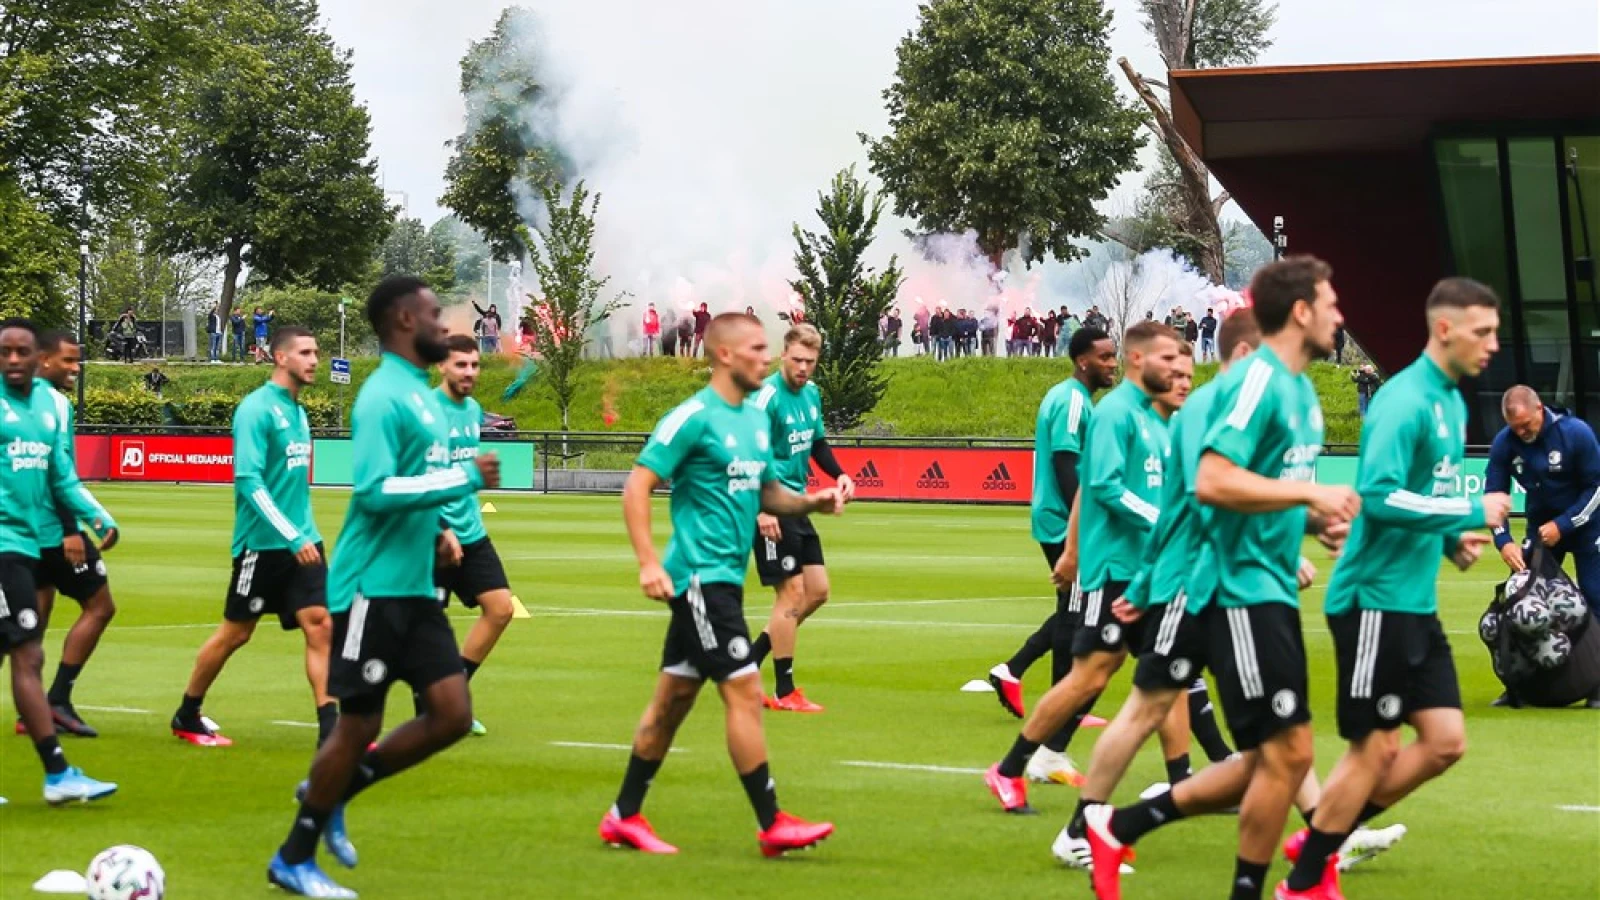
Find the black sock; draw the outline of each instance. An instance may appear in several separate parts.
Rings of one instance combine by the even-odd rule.
[[[48,701],[53,705],[63,705],[70,704],[72,692],[76,680],[81,673],[84,665],[71,665],[63,662],[58,665],[56,674],[47,696]]]
[[[1167,760],[1165,764],[1169,786],[1175,786],[1190,776],[1190,760],[1187,753],[1176,758]]]
[[[1346,834],[1324,832],[1312,827],[1301,850],[1299,857],[1290,874],[1287,883],[1291,890],[1300,891],[1310,890],[1321,882],[1327,860],[1336,852],[1345,840]]]
[[[998,768],[999,774],[1008,778],[1021,777],[1030,758],[1038,748],[1039,744],[1030,740],[1019,733],[1012,747],[1000,763]]]
[[[348,803],[358,794],[384,778],[389,774],[380,761],[376,750],[371,750],[366,752],[358,766],[345,793],[342,802]]]
[[[483,663],[470,660],[463,656],[461,661],[466,674],[467,679],[470,681]]]
[[[1302,817],[1307,828],[1311,827],[1316,809],[1316,807],[1312,807],[1301,812]]]
[[[305,862],[314,856],[316,844],[331,815],[331,811],[318,811],[302,803],[287,838],[280,848],[278,853],[284,862],[293,865]]]
[[[1096,694],[1080,707],[1062,728],[1055,733],[1045,742],[1045,746],[1057,753],[1064,753],[1085,718],[1093,709],[1100,695]]]
[[[1086,830],[1084,813],[1088,806],[1092,805],[1092,801],[1080,796],[1076,806],[1067,826],[1067,833],[1074,838],[1083,838]]]
[[[58,775],[67,770],[68,766],[65,755],[59,744],[58,738],[53,734],[46,738],[35,742],[36,751],[47,773],[51,775]]]
[[[1125,845],[1131,846],[1149,832],[1184,817],[1177,807],[1172,792],[1169,790],[1149,800],[1142,801],[1134,806],[1114,811],[1110,821],[1110,829],[1114,837]]]
[[[774,671],[776,678],[776,684],[775,693],[777,697],[782,698],[793,692],[795,688],[793,677],[794,662],[792,657],[786,658],[778,658],[774,657]]]
[[[751,644],[751,661],[758,667],[762,665],[771,651],[771,641],[769,636],[764,630]]]
[[[1387,808],[1372,802],[1368,802],[1359,815],[1356,822],[1357,829],[1368,822],[1386,812]]]
[[[426,710],[426,705],[422,692],[413,690],[412,695],[414,715],[419,718],[425,714]]]
[[[317,707],[318,732],[319,732],[317,744],[319,749],[332,734],[338,719],[338,705],[334,700]]]
[[[204,696],[192,696],[185,694],[183,697],[176,717],[187,722],[199,718]]]
[[[1191,728],[1192,733],[1201,746],[1209,761],[1213,763],[1220,762],[1232,754],[1232,750],[1222,735],[1217,722],[1214,707],[1204,682],[1203,680],[1189,690],[1188,699]]]
[[[1242,859],[1236,859],[1236,868],[1230,900],[1262,900],[1266,876],[1270,863],[1266,864],[1251,863]]]
[[[1014,677],[1021,679],[1028,668],[1045,654],[1051,650],[1052,640],[1058,615],[1053,613],[1024,643],[1006,663],[1007,668]]]
[[[630,757],[623,782],[615,803],[616,815],[621,819],[627,819],[638,813],[653,779],[665,760],[647,760],[633,753]]]
[[[768,764],[764,762],[750,772],[739,776],[742,784],[754,809],[760,825],[763,830],[771,828],[776,819],[779,810],[774,783],[770,776]]]

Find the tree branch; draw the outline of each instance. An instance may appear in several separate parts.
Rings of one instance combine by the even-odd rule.
[[[1211,208],[1213,216],[1219,216],[1224,208],[1231,199],[1231,195],[1227,190],[1223,190],[1217,197],[1213,199]]]

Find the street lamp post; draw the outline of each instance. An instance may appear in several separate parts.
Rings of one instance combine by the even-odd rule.
[[[81,353],[85,353],[88,347],[87,274],[89,255],[89,181],[92,174],[92,166],[84,161],[82,168],[83,177],[80,196],[80,239],[79,252],[80,258],[79,277],[79,312],[78,341]],[[86,371],[81,370],[77,382],[77,404],[79,417],[83,415],[85,392]]]

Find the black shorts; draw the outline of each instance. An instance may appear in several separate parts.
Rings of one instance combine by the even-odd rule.
[[[686,591],[670,601],[671,619],[664,643],[661,668],[666,674],[697,680],[709,679],[718,683],[756,673],[759,669],[751,659],[751,650],[742,601],[743,585],[716,583],[701,584],[695,579]]]
[[[1268,602],[1240,608],[1213,608],[1207,615],[1209,658],[1227,723],[1239,750],[1253,750],[1281,731],[1310,721],[1307,664],[1299,610],[1284,603]]]
[[[349,610],[334,613],[328,688],[330,695],[342,701],[375,697],[381,699],[395,680],[404,681],[419,692],[444,678],[465,672],[454,633],[440,605],[431,597],[415,597],[370,599],[357,595]]]
[[[805,566],[824,566],[824,558],[819,536],[807,516],[779,518],[781,537],[775,541],[764,538],[758,532],[753,543],[758,575],[763,586],[774,587],[800,574]]]
[[[1143,619],[1128,626],[1115,617],[1111,610],[1115,600],[1123,596],[1130,582],[1107,580],[1100,589],[1081,592],[1082,620],[1073,637],[1073,656],[1080,658],[1096,652],[1113,653],[1140,647],[1143,635]]]
[[[1356,609],[1339,616],[1327,617],[1338,660],[1338,696],[1337,715],[1340,737],[1355,742],[1378,730],[1395,730],[1414,711],[1436,708],[1461,709],[1460,689],[1450,645],[1437,616]]]
[[[0,557],[0,655],[42,638],[44,625],[38,610],[35,577],[36,561],[31,557],[13,553],[2,553]]]
[[[1056,629],[1057,641],[1063,652],[1070,654],[1071,641],[1081,621],[1083,612],[1083,594],[1075,581],[1069,590],[1056,590]],[[1041,541],[1040,546],[1046,558],[1048,569],[1052,573],[1064,550],[1064,542],[1045,543]]]
[[[1199,616],[1189,614],[1186,609],[1188,598],[1182,591],[1169,603],[1148,608],[1145,615],[1144,639],[1134,677],[1134,686],[1145,691],[1178,691],[1190,687],[1207,665],[1208,637],[1205,611]]]
[[[326,606],[327,567],[324,546],[319,542],[316,547],[324,562],[309,566],[299,566],[294,554],[287,550],[248,551],[234,558],[223,618],[232,622],[254,622],[267,613],[275,613],[284,631],[298,629],[297,613],[302,609]]]
[[[107,572],[105,563],[93,539],[80,532],[79,536],[83,538],[85,553],[84,563],[77,567],[68,562],[62,546],[42,549],[35,580],[39,588],[54,588],[57,593],[71,598],[81,605],[97,594],[107,583]]]
[[[447,606],[449,595],[454,594],[467,608],[478,608],[480,596],[493,591],[509,589],[509,583],[499,556],[490,539],[486,537],[478,541],[463,545],[461,564],[453,567],[435,567],[435,583],[440,606]]]

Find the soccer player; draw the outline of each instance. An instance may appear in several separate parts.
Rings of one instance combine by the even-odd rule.
[[[1063,555],[1054,571],[1058,587],[1070,585],[1075,550],[1082,548],[1082,573],[1078,581],[1082,592],[1083,616],[1072,642],[1074,661],[1070,674],[1043,696],[1004,759],[985,772],[985,783],[1007,812],[1029,813],[1023,769],[1042,741],[1091,704],[1124,660],[1127,646],[1139,641],[1111,615],[1110,606],[1136,574],[1145,541],[1158,513],[1156,502],[1168,456],[1167,428],[1151,409],[1153,396],[1170,390],[1179,350],[1177,336],[1170,327],[1152,321],[1130,327],[1123,338],[1128,368],[1121,384],[1101,400],[1089,425],[1079,473],[1084,485],[1078,497]],[[1088,865],[1087,844],[1078,862]]]
[[[1310,531],[1332,535],[1355,517],[1361,501],[1352,488],[1314,483],[1315,463],[1322,446],[1323,418],[1306,366],[1331,352],[1334,331],[1342,320],[1327,264],[1306,255],[1269,263],[1254,275],[1251,291],[1263,346],[1218,379],[1212,416],[1195,473],[1195,498],[1212,508],[1209,526],[1203,532],[1216,566],[1217,586],[1212,604],[1190,597],[1189,614],[1205,609],[1208,656],[1230,728],[1243,755],[1182,782],[1176,789],[1124,811],[1092,805],[1083,816],[1093,857],[1092,878],[1099,900],[1120,898],[1117,863],[1131,855],[1131,844],[1150,829],[1198,812],[1225,808],[1240,798],[1239,845],[1230,900],[1261,900],[1267,870],[1290,808],[1312,765],[1312,744],[1307,703],[1307,665],[1296,597],[1305,577],[1300,549],[1311,512]],[[1220,790],[1195,796],[1220,781]]]
[[[1034,457],[1035,478],[1031,502],[1031,529],[1052,571],[1062,555],[1071,510],[1078,491],[1078,462],[1093,409],[1093,393],[1114,386],[1118,357],[1114,341],[1100,328],[1084,327],[1074,332],[1067,349],[1073,366],[1073,374],[1047,391],[1037,414]],[[987,676],[1003,707],[1018,719],[1026,716],[1021,681],[1027,669],[1047,652],[1052,654],[1052,684],[1058,683],[1072,669],[1071,641],[1082,612],[1074,607],[1075,590],[1057,590],[1055,610],[1008,660],[993,667]],[[1034,755],[1057,754],[1061,759],[1041,759],[1041,767],[1076,782],[1076,771],[1064,751],[1083,717],[1075,716]]]
[[[1420,358],[1393,378],[1374,401],[1363,424],[1357,487],[1363,505],[1331,578],[1324,604],[1338,659],[1338,731],[1350,746],[1331,773],[1307,831],[1296,835],[1284,849],[1296,862],[1288,879],[1277,887],[1275,900],[1342,900],[1334,856],[1351,831],[1453,766],[1466,750],[1459,684],[1448,640],[1437,614],[1437,567],[1420,563],[1443,556],[1465,571],[1493,538],[1469,529],[1501,527],[1510,509],[1510,495],[1501,491],[1475,498],[1464,496],[1461,478],[1467,410],[1456,383],[1480,374],[1497,348],[1498,300],[1490,288],[1466,278],[1446,278],[1435,286],[1426,303],[1428,343]],[[1403,722],[1414,727],[1418,738],[1402,750],[1399,729]]]
[[[357,894],[333,882],[315,862],[318,836],[343,866],[354,867],[358,856],[346,833],[343,809],[359,792],[420,763],[469,734],[472,717],[470,693],[454,634],[434,593],[433,563],[441,545],[440,521],[447,503],[499,485],[499,465],[495,454],[481,454],[469,462],[452,463],[447,418],[436,391],[429,388],[427,368],[448,358],[437,297],[421,279],[398,275],[381,281],[367,300],[366,313],[383,349],[382,362],[360,389],[352,413],[354,488],[329,578],[329,606],[334,618],[333,647],[327,683],[341,710],[332,734],[316,753],[308,779],[297,791],[300,805],[289,834],[268,866],[268,881],[300,896],[352,899]],[[391,730],[374,749],[367,749],[381,731],[386,694],[397,678],[423,694],[425,712]]]
[[[82,612],[67,633],[57,671],[47,694],[56,730],[82,737],[97,737],[99,732],[83,720],[72,704],[72,690],[116,611],[108,583],[105,563],[93,540],[83,532],[72,509],[58,504],[58,525],[41,539],[42,549],[36,578],[41,632],[47,627],[57,591],[77,601]],[[53,402],[69,462],[74,462],[75,410],[66,394],[74,389],[81,367],[81,350],[74,336],[64,331],[46,331],[39,336],[38,388]]]
[[[802,496],[785,488],[772,462],[770,417],[745,399],[760,388],[770,360],[760,321],[749,315],[729,313],[716,316],[706,334],[706,349],[713,366],[710,384],[661,419],[624,487],[624,518],[640,570],[640,586],[647,597],[669,605],[671,615],[655,690],[636,731],[626,774],[614,805],[603,817],[598,830],[604,842],[652,853],[673,854],[677,849],[659,838],[640,811],[648,789],[706,679],[716,682],[725,707],[728,751],[759,822],[758,846],[766,857],[813,845],[833,833],[832,823],[807,823],[780,810],[769,770],[761,719],[761,687],[743,612],[742,592],[759,510],[784,517],[840,511],[844,500],[838,487]],[[672,534],[663,565],[651,537],[651,497],[657,486],[670,481]]]
[[[767,626],[752,644],[752,661],[759,667],[771,652],[776,680],[774,695],[762,699],[767,709],[818,714],[825,708],[809,700],[794,682],[793,671],[798,627],[828,601],[830,586],[819,535],[806,515],[779,518],[763,512],[758,517],[754,547],[757,569],[762,585],[775,588],[776,600]],[[854,483],[840,467],[824,437],[820,391],[811,380],[822,345],[821,334],[810,324],[798,323],[787,331],[779,370],[768,377],[751,402],[769,418],[774,470],[779,481],[793,493],[804,494],[813,458],[823,472],[834,479],[844,501],[854,499]]]
[[[304,328],[286,325],[275,333],[270,346],[275,369],[267,381],[241,401],[233,416],[235,524],[231,549],[233,562],[222,623],[200,648],[179,707],[169,726],[175,736],[195,746],[224,747],[233,745],[202,712],[203,701],[228,659],[251,640],[260,617],[274,614],[283,630],[301,630],[305,644],[305,668],[316,705],[319,744],[329,737],[339,712],[328,692],[328,661],[332,631],[326,597],[327,571],[322,541],[312,512],[310,486],[312,444],[308,419],[298,397],[302,388],[314,382],[318,353],[317,340]]]
[[[1193,380],[1195,363],[1193,353],[1193,345],[1186,341],[1179,339],[1179,354],[1173,369],[1171,387],[1166,391],[1152,398],[1152,408],[1159,418],[1170,425],[1174,416],[1184,405],[1193,390]]]
[[[39,344],[37,328],[25,318],[0,321],[0,500],[0,658],[10,657],[12,695],[45,770],[44,798],[50,805],[97,800],[115,793],[117,784],[100,782],[71,767],[59,743],[41,678],[43,619],[38,610],[34,575],[42,550],[60,531],[57,508],[64,508],[105,538],[100,549],[107,552],[118,540],[117,524],[79,482],[66,444],[67,436],[56,400],[36,377]]]
[[[502,561],[488,535],[476,494],[452,501],[444,507],[446,565],[436,566],[435,581],[441,603],[446,603],[453,592],[467,608],[479,608],[480,614],[464,641],[460,658],[469,684],[510,623],[513,613],[512,595]],[[478,343],[466,335],[451,335],[446,341],[448,355],[441,366],[443,381],[438,390],[449,428],[451,462],[466,463],[478,455],[483,409],[472,396],[479,373],[480,355]],[[484,726],[474,717],[471,730],[474,735],[486,734]]]

